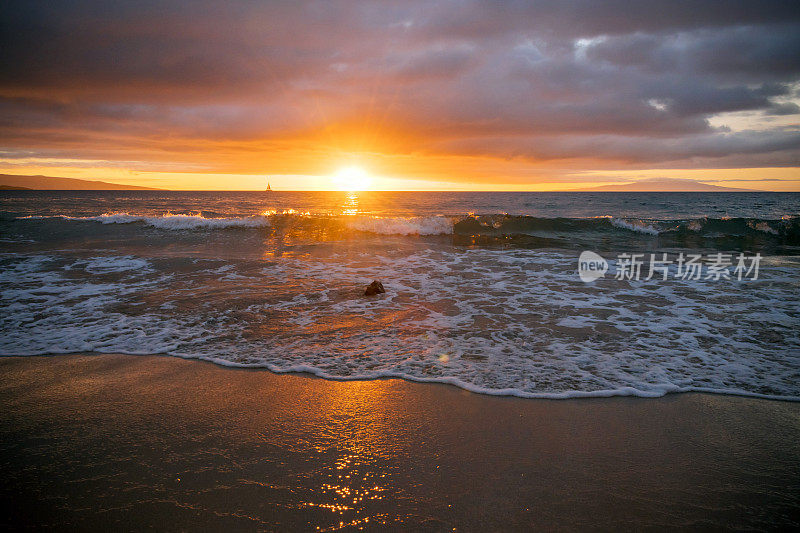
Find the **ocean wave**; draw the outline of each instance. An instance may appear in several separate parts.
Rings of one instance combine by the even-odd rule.
[[[136,223],[163,230],[222,230],[239,228],[250,229],[268,228],[277,233],[292,231],[297,235],[306,235],[313,239],[322,230],[328,235],[358,232],[377,235],[430,236],[452,235],[459,242],[465,238],[475,239],[473,244],[492,243],[499,239],[505,242],[534,247],[592,246],[596,242],[617,245],[655,238],[664,246],[748,248],[764,246],[800,246],[800,217],[789,216],[778,219],[722,218],[703,217],[683,220],[662,220],[604,215],[590,218],[540,217],[507,214],[414,216],[332,215],[285,210],[281,212],[267,211],[257,215],[238,214],[234,216],[207,212],[192,214],[169,213],[158,215],[117,212],[83,217],[63,215],[20,217],[15,220],[64,220],[74,222],[94,222],[106,225]]]
[[[721,388],[690,386],[683,387],[670,383],[649,384],[647,389],[628,386],[597,390],[571,390],[555,392],[535,392],[514,388],[493,388],[481,386],[452,376],[423,376],[394,371],[379,371],[345,376],[332,374],[314,366],[299,364],[284,366],[266,363],[241,363],[217,357],[204,355],[182,355],[168,354],[183,359],[198,359],[226,367],[238,368],[262,369],[278,374],[301,373],[332,381],[369,381],[383,379],[398,379],[419,383],[432,383],[450,385],[472,393],[493,396],[506,396],[530,399],[550,399],[554,400],[623,397],[659,398],[669,394],[695,392],[794,402],[800,402],[800,395],[767,394],[735,388]],[[137,353],[129,355],[142,355]]]
[[[755,230],[774,235],[779,235],[779,231],[769,225],[769,223],[764,221],[759,222],[755,221],[751,221],[750,226]]]
[[[150,262],[144,259],[128,255],[126,256],[110,256],[94,257],[77,260],[73,265],[64,265],[63,270],[81,269],[91,274],[101,274],[127,272],[131,271],[141,273],[149,273],[153,271]]]
[[[19,217],[22,219],[58,219],[83,222],[98,222],[102,224],[121,224],[142,223],[147,226],[168,230],[247,228],[274,227],[274,220],[280,220],[283,225],[294,219],[297,223],[327,225],[340,223],[349,229],[376,234],[393,235],[441,235],[453,233],[453,219],[445,216],[409,217],[390,217],[359,215],[338,216],[318,215],[292,210],[284,210],[280,212],[270,211],[255,216],[209,217],[200,214],[175,214],[169,213],[157,216],[139,215],[121,212],[104,214],[96,216],[79,217],[63,215]]]
[[[546,237],[582,234],[586,236],[597,234],[607,235],[616,233],[622,236],[634,233],[646,236],[657,236],[663,238],[672,238],[683,235],[691,235],[710,238],[743,237],[748,236],[763,239],[772,239],[791,244],[800,244],[800,217],[794,216],[773,220],[763,219],[701,217],[696,219],[674,220],[664,220],[615,217],[606,215],[588,218],[550,218],[527,216],[501,215],[470,215],[459,220],[455,225],[455,233],[477,235],[528,235]]]
[[[419,217],[379,217],[355,216],[353,217],[344,217],[345,225],[351,229],[378,234],[393,235],[444,235],[453,233],[453,220],[447,217],[441,216]]]
[[[483,394],[543,398],[622,396],[656,397],[675,392],[699,391],[796,400],[800,394],[796,379],[798,339],[795,298],[798,264],[767,261],[762,265],[765,283],[737,286],[731,293],[733,282],[679,281],[637,285],[612,281],[593,289],[576,280],[573,253],[520,250],[454,250],[426,248],[413,254],[392,250],[321,259],[284,257],[279,264],[260,260],[176,259],[131,255],[79,256],[55,254],[4,258],[0,274],[0,298],[10,311],[0,316],[0,354],[21,356],[87,352],[167,355],[206,360],[229,366],[263,368],[276,372],[308,372],[327,379],[362,380],[392,377],[421,382],[445,383]],[[364,298],[362,281],[373,279],[379,271],[388,293],[375,299]],[[723,338],[725,328],[739,333]]]
[[[205,217],[200,214],[175,214],[169,213],[158,216],[152,216],[134,215],[126,213],[107,213],[98,216],[80,217],[74,217],[62,215],[58,215],[51,217],[23,217],[30,219],[60,218],[65,220],[98,222],[104,224],[128,224],[141,222],[148,226],[166,230],[217,229],[236,228],[246,228],[269,227],[270,223],[266,216],[249,216],[225,218],[217,218]]]
[[[657,235],[661,233],[659,221],[624,218],[618,218],[607,215],[585,218],[568,218],[564,217],[552,218],[500,214],[496,215],[472,215],[462,218],[456,225],[456,232],[460,233],[505,235],[524,234],[534,235],[576,233],[602,232],[606,233],[621,230],[625,233],[632,232],[649,235]]]
[[[615,218],[611,218],[610,221],[613,226],[644,234],[656,235],[660,234],[658,230],[650,225],[640,220],[628,220]]]

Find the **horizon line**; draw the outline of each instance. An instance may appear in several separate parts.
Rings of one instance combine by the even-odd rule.
[[[755,189],[727,190],[706,190],[702,191],[682,190],[647,190],[635,191],[631,190],[623,191],[575,189],[551,190],[524,190],[502,189],[493,190],[471,189],[459,189],[455,190],[441,189],[372,189],[358,190],[318,189],[274,189],[270,190],[260,189],[172,189],[139,187],[135,188],[103,189],[47,189],[15,187],[0,190],[6,192],[44,191],[57,192],[76,192],[80,191],[93,192],[135,191],[142,192],[256,192],[271,193],[294,192],[359,193],[382,192],[408,192],[489,193],[596,193],[606,194],[635,193],[773,193],[800,193],[800,189],[796,190],[786,191]]]

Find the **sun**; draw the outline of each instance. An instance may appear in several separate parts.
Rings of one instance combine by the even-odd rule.
[[[339,169],[332,177],[335,184],[338,190],[347,191],[361,191],[367,189],[371,183],[371,178],[365,170],[356,166],[349,166]]]

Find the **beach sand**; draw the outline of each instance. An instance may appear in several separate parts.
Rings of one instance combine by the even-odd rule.
[[[0,467],[3,509],[0,522],[7,526],[36,525],[58,530],[307,530],[311,531],[391,529],[476,531],[542,529],[754,528],[797,527],[800,514],[800,404],[710,394],[681,394],[652,399],[626,397],[570,400],[530,400],[472,394],[451,386],[388,380],[337,383],[303,375],[276,375],[267,371],[225,368],[210,363],[155,356],[71,355],[48,357],[0,358]]]

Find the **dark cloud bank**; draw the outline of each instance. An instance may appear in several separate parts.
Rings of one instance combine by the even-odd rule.
[[[639,1],[480,2],[476,1],[298,2],[114,2],[106,1],[45,2],[5,1],[0,9],[0,147],[9,152],[53,150],[128,159],[152,139],[223,141],[318,138],[324,132],[346,131],[364,136],[363,149],[380,149],[382,140],[390,138],[397,153],[459,154],[555,161],[585,160],[621,166],[796,166],[800,158],[800,129],[797,124],[800,89],[800,5],[795,1]],[[760,120],[757,129],[714,127],[708,118],[726,112],[751,112]]]

